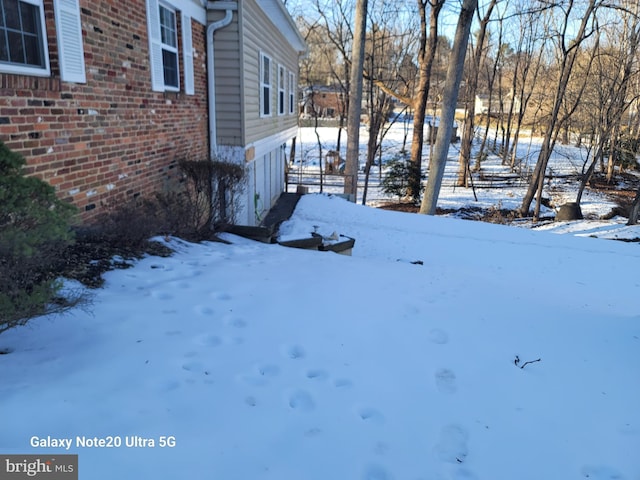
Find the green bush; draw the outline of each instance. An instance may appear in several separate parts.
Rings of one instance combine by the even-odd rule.
[[[427,176],[418,171],[415,163],[411,162],[403,156],[392,160],[388,165],[387,171],[382,181],[381,186],[383,192],[388,195],[397,196],[399,200],[404,198],[409,200],[415,204],[419,203],[421,194],[424,189],[423,182]]]
[[[25,159],[0,142],[0,332],[25,323],[28,319],[48,311],[48,307],[55,301],[61,284],[56,278],[54,265],[59,261],[58,257],[73,240],[70,222],[76,210],[73,206],[58,199],[52,186],[37,178],[24,176]]]

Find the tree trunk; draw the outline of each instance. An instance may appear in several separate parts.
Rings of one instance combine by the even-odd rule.
[[[493,10],[498,0],[492,0],[488,7],[481,21],[477,35],[477,43],[473,61],[471,65],[472,69],[466,93],[469,104],[466,110],[463,125],[463,129],[461,139],[461,146],[459,158],[458,186],[467,186],[468,178],[467,172],[469,171],[471,159],[471,150],[474,137],[475,123],[475,99],[477,92],[480,68],[482,62],[484,43],[486,36],[487,26]]]
[[[429,0],[425,2],[418,0],[421,28],[419,56],[419,77],[416,96],[412,105],[414,109],[413,130],[410,158],[415,167],[410,171],[417,173],[410,179],[407,194],[417,200],[420,196],[421,184],[422,155],[424,140],[424,124],[430,87],[431,72],[437,50],[438,34],[438,17],[446,0]],[[431,7],[429,26],[429,34],[427,39],[426,16],[426,7],[429,3]]]
[[[478,4],[478,0],[464,0],[461,9],[456,30],[452,52],[443,93],[443,104],[433,158],[430,159],[430,172],[419,213],[434,215],[436,211],[436,207],[450,145],[460,82],[462,77],[468,42],[469,34],[475,10]]]
[[[359,136],[363,80],[363,72],[367,6],[369,0],[357,0],[355,15],[355,25],[353,50],[352,54],[349,103],[347,127],[347,150],[345,164],[345,174],[344,193],[348,195],[351,201],[356,202],[359,160]]]

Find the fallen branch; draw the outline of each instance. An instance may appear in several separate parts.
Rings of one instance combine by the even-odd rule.
[[[520,368],[521,369],[523,369],[526,365],[538,362],[542,361],[541,360],[541,358],[535,359],[537,360],[528,361],[524,362],[521,366],[520,364],[520,360],[519,356],[516,355],[514,362],[514,364]]]

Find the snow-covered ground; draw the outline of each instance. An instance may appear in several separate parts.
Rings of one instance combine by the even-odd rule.
[[[564,234],[388,211],[353,204],[334,196],[306,195],[281,231],[286,237],[305,236],[315,230],[327,236],[335,232],[357,238],[352,257],[269,245],[227,235],[231,243],[188,244],[176,238],[165,242],[177,252],[170,258],[147,257],[130,269],[107,272],[105,287],[95,292],[91,315],[79,310],[65,317],[43,317],[0,335],[0,378],[0,454],[78,454],[80,479],[368,480],[517,480],[640,479],[640,313],[637,300],[640,252],[638,244],[576,237],[568,224]],[[46,439],[69,439],[70,449],[50,447]],[[624,235],[640,237],[637,227],[625,227]],[[96,441],[110,442],[111,447],[87,446]]]
[[[533,170],[540,149],[541,139],[524,136],[519,143],[518,153],[520,178],[514,179],[510,185],[495,189],[497,183],[504,184],[498,177],[511,174],[509,166],[504,166],[498,156],[489,152],[482,164],[481,179],[479,174],[474,174],[475,189],[456,187],[460,143],[451,144],[438,206],[444,209],[456,209],[464,207],[495,208],[515,210],[520,207],[528,184],[527,173]],[[294,192],[296,183],[308,184],[311,180],[317,184],[309,187],[311,192],[318,192],[320,148],[318,142],[319,138],[323,156],[330,150],[337,150],[338,129],[321,127],[316,130],[307,126],[298,132],[296,161],[289,175],[289,190]],[[564,176],[580,174],[588,157],[585,147],[579,148],[569,145],[557,145],[550,160],[547,172],[551,177],[544,194],[556,206],[576,200],[577,182],[567,183]],[[397,157],[403,148],[410,149],[412,126],[405,127],[401,121],[391,125],[382,142],[381,153],[378,157],[382,164],[382,168],[377,164],[372,168],[367,196],[367,205],[375,206],[398,199],[384,194],[379,187],[380,181],[385,175],[385,164]],[[599,217],[608,214],[616,204],[601,194],[587,189],[580,204],[585,217]],[[360,133],[360,165],[358,203],[361,203],[364,187],[364,168],[368,138],[367,127],[363,126]],[[342,193],[344,180],[338,176],[329,176],[324,180],[331,185],[322,188],[325,193]],[[430,145],[424,145],[423,172],[428,175],[427,166],[429,161]],[[340,152],[343,159],[346,155],[346,133],[342,132]],[[478,139],[472,153],[474,163],[480,141]],[[554,211],[543,207],[542,215],[554,215]],[[489,134],[489,144],[493,143],[494,131]],[[315,173],[315,177],[305,176],[305,173]]]

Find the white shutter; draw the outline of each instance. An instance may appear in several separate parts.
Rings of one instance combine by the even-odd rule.
[[[80,15],[79,0],[54,0],[54,10],[58,47],[58,55],[61,78],[63,81],[79,83],[86,83],[86,79],[83,46],[82,31]]]
[[[150,55],[150,63],[152,91],[165,91],[161,37],[160,24],[160,17],[158,0],[146,0],[147,14],[147,20]]]
[[[183,14],[181,18],[182,30],[183,56],[185,93],[192,96],[195,92],[194,79],[194,66],[193,55],[192,34],[191,17]]]

